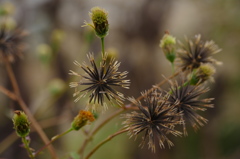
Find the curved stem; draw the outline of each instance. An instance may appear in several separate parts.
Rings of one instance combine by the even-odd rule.
[[[97,126],[90,134],[85,140],[83,143],[83,144],[80,149],[79,148],[78,154],[82,154],[83,157],[83,153],[87,145],[94,135],[106,124],[110,121],[111,121],[111,119],[115,117],[119,114],[123,112],[125,109],[124,107],[120,109],[115,112],[110,116],[100,123],[101,124]]]
[[[7,89],[0,85],[0,91],[6,95],[10,98],[15,101],[17,99],[15,94]]]
[[[156,85],[158,87],[162,86],[162,85],[168,81],[168,80],[173,78],[177,76],[180,72],[181,71],[177,72],[165,79]],[[152,88],[148,90],[147,93],[147,94],[151,93],[154,89],[155,88]],[[142,96],[140,96],[136,99],[139,100],[140,100],[144,97]]]
[[[103,57],[105,55],[104,42],[104,37],[102,37],[101,40],[102,53]]]
[[[59,138],[65,135],[73,130],[71,127],[70,129],[69,129],[66,131],[60,134],[53,137],[52,138],[50,142],[36,152],[35,155],[36,156],[42,151],[46,148],[52,143]]]
[[[22,137],[22,141],[24,145],[24,147],[27,151],[29,155],[30,158],[33,159],[35,158],[29,146],[29,141],[26,140],[26,137]]]
[[[16,98],[16,100],[19,104],[20,106],[27,115],[30,121],[34,127],[41,138],[45,144],[49,143],[50,140],[48,138],[37,121],[36,120],[21,97],[21,96],[17,82],[10,63],[7,59],[4,59],[4,60],[6,67],[7,72],[10,79],[10,81],[13,87]],[[53,147],[51,146],[48,147],[48,148],[51,155],[54,159],[58,158],[57,157]]]
[[[109,136],[104,140],[97,145],[86,157],[85,159],[89,159],[100,147],[109,141],[116,136],[128,131],[128,129],[124,129],[124,130],[119,131]]]

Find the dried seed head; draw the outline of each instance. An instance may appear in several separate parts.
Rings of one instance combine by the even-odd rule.
[[[184,135],[187,135],[186,126],[187,123],[190,123],[194,130],[197,130],[206,123],[207,123],[207,119],[204,118],[197,113],[197,111],[204,111],[208,108],[213,108],[213,104],[210,104],[213,99],[214,98],[199,99],[200,96],[210,90],[206,89],[199,85],[195,86],[187,84],[186,86],[185,82],[180,82],[180,86],[176,80],[175,82],[171,82],[171,86],[170,91],[166,93],[169,94],[168,102],[174,107],[177,113],[182,111],[182,115],[179,119],[183,124],[183,129]]]
[[[25,113],[22,111],[16,110],[14,113],[13,119],[11,120],[13,120],[14,128],[15,129],[18,136],[21,137],[26,137],[30,132],[30,122],[29,122],[27,117]]]
[[[192,71],[197,68],[200,67],[201,64],[211,63],[215,64],[219,64],[221,63],[212,58],[212,54],[213,55],[221,51],[216,44],[212,41],[205,41],[207,42],[201,41],[201,35],[196,35],[194,41],[188,40],[186,37],[186,45],[180,42],[179,43],[181,48],[178,51],[178,60],[180,68],[184,71],[187,70]]]
[[[151,94],[145,92],[143,93],[144,101],[143,105],[139,100],[132,98],[128,99],[135,105],[139,107],[139,112],[135,112],[129,113],[123,116],[126,120],[123,123],[128,130],[128,134],[132,137],[134,136],[137,137],[141,133],[145,134],[143,137],[143,142],[139,145],[143,147],[148,139],[148,144],[150,149],[155,152],[156,147],[157,143],[161,148],[165,148],[164,144],[167,143],[170,148],[174,144],[168,139],[167,135],[172,134],[175,136],[180,136],[182,133],[174,129],[175,124],[180,124],[180,121],[177,119],[180,117],[180,113],[176,113],[173,108],[166,104],[167,96],[162,96],[162,94],[158,94],[155,92]]]
[[[17,57],[21,58],[23,57],[22,53],[25,47],[25,46],[22,41],[22,38],[27,34],[24,32],[19,30],[15,30],[11,33],[8,31],[3,27],[0,31],[0,62],[4,60],[6,60],[10,62],[14,62],[15,61]]]
[[[75,102],[84,97],[88,94],[89,102],[89,103],[93,102],[95,105],[95,103],[99,104],[103,106],[105,105],[105,98],[107,98],[107,100],[111,102],[116,101],[116,104],[121,105],[123,100],[124,100],[124,95],[113,88],[120,87],[128,89],[130,84],[130,80],[125,80],[126,77],[128,72],[118,72],[118,69],[120,65],[120,63],[113,58],[111,58],[108,62],[108,54],[104,55],[99,68],[98,68],[94,59],[93,54],[88,54],[88,59],[90,63],[90,67],[85,63],[81,64],[77,62],[74,63],[81,68],[85,73],[86,74],[81,74],[81,75],[73,71],[72,70],[70,74],[75,76],[82,77],[81,78],[80,82],[72,82],[70,83],[70,87],[76,88],[80,86],[81,87],[86,87],[76,91],[73,96],[78,96],[75,100]]]

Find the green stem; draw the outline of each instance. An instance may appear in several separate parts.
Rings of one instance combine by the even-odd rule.
[[[73,130],[71,127],[70,129],[69,129],[66,131],[60,134],[53,137],[52,138],[50,142],[36,152],[35,156],[36,156],[42,151],[46,148],[56,140],[61,137],[65,135]]]
[[[30,158],[33,159],[35,158],[29,146],[29,141],[26,140],[26,137],[22,137],[22,141],[24,145],[24,147],[27,151],[29,155]]]
[[[112,115],[107,118],[95,128],[85,140],[83,143],[81,148],[79,149],[78,154],[81,154],[83,157],[83,153],[86,147],[89,142],[98,131],[105,125],[115,117],[119,114],[123,112],[125,110],[124,106],[123,108],[118,110],[112,114]]]
[[[46,145],[49,141],[49,140],[45,133],[42,129],[38,122],[37,121],[34,117],[29,109],[23,100],[21,96],[18,84],[14,73],[12,67],[10,63],[7,59],[4,58],[4,60],[7,72],[11,83],[13,87],[16,99],[16,100],[20,106],[27,115],[34,128],[35,128],[40,137]],[[50,145],[48,148],[50,153],[52,157],[52,158],[56,159],[57,157],[54,148]]]
[[[128,129],[124,129],[124,130],[119,131],[109,136],[104,140],[97,145],[87,156],[85,159],[89,159],[100,147],[109,141],[116,136],[128,131]]]
[[[101,40],[102,53],[103,57],[105,55],[104,42],[104,37],[102,37]]]

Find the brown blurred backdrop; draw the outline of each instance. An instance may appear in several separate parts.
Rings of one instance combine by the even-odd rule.
[[[101,51],[100,40],[95,36],[91,29],[82,27],[84,20],[91,22],[88,13],[92,7],[98,6],[108,10],[110,29],[109,34],[106,38],[106,51],[116,53],[116,57],[121,63],[120,71],[128,70],[128,77],[131,81],[131,90],[123,90],[126,96],[139,96],[141,91],[149,88],[163,79],[162,75],[171,76],[171,68],[159,47],[160,40],[165,30],[169,30],[171,34],[180,40],[184,40],[184,35],[191,37],[200,33],[204,40],[214,40],[223,51],[214,57],[223,63],[222,67],[218,65],[214,83],[208,85],[211,89],[207,96],[214,97],[215,108],[202,113],[210,122],[196,133],[190,129],[188,137],[172,138],[175,146],[170,149],[157,150],[155,154],[151,153],[146,147],[142,149],[138,147],[140,141],[131,139],[124,134],[115,138],[100,149],[91,159],[143,159],[147,158],[158,159],[240,159],[240,75],[239,71],[240,65],[240,0],[180,0],[176,1],[170,0],[100,0],[96,1],[82,0],[1,0],[0,5],[10,1],[15,7],[13,18],[19,27],[25,29],[29,34],[25,40],[27,47],[23,60],[16,62],[13,67],[16,74],[23,98],[34,114],[37,120],[41,122],[49,138],[67,129],[72,119],[77,113],[79,109],[83,109],[85,100],[74,104],[72,94],[74,90],[69,88],[69,82],[78,80],[68,75],[69,70],[80,71],[73,63],[74,59],[80,62],[86,61],[86,53],[93,52],[97,56]],[[18,158],[27,159],[26,150],[20,147],[21,141],[14,132],[11,119],[13,110],[21,108],[16,104],[0,92],[0,158],[14,159]],[[85,135],[81,131],[68,134],[54,144],[60,157],[67,158],[68,154],[77,151]],[[95,140],[90,143],[88,150],[104,138],[118,130],[121,126],[121,119],[117,117],[99,132]],[[12,89],[3,65],[0,65],[0,84],[8,88]],[[30,136],[32,140],[31,147],[38,149],[43,145],[37,133],[33,132]],[[48,56],[49,49],[45,55],[40,54],[42,44],[46,44],[54,48]],[[110,108],[107,112],[99,115],[99,119],[95,125],[111,112],[117,108]],[[54,43],[52,36],[61,36],[59,45]],[[37,158],[48,158],[48,151]]]

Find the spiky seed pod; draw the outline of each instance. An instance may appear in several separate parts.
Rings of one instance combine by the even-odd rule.
[[[10,33],[11,32],[7,31],[4,27],[0,29],[0,62],[3,62],[1,61],[6,60],[12,63],[13,62],[15,61],[17,57],[21,58],[23,57],[22,53],[25,47],[24,43],[22,41],[23,37],[26,36],[26,33],[20,30],[15,30]]]
[[[30,132],[30,122],[29,122],[27,117],[25,113],[22,111],[16,110],[14,113],[13,119],[11,120],[13,120],[14,128],[15,129],[18,136],[21,137],[26,137]]]
[[[78,130],[84,126],[89,122],[93,122],[95,120],[94,116],[90,111],[80,110],[78,114],[74,119],[71,125],[72,129],[77,131]]]
[[[209,121],[197,113],[197,111],[204,111],[208,108],[213,108],[213,104],[211,104],[212,98],[199,99],[200,95],[204,94],[205,93],[210,90],[207,88],[203,88],[203,87],[199,85],[195,86],[187,84],[187,85],[183,82],[180,83],[180,86],[176,80],[175,82],[171,82],[171,86],[170,91],[166,93],[169,94],[168,103],[175,107],[176,113],[182,112],[182,116],[178,119],[183,122],[183,131],[185,136],[187,135],[186,124],[189,123],[193,127],[195,131],[197,130],[206,123]]]
[[[186,44],[179,42],[180,46],[180,48],[178,51],[178,58],[179,66],[183,71],[187,70],[191,71],[194,69],[198,68],[201,64],[212,63],[216,64],[220,64],[221,63],[211,57],[211,56],[221,51],[218,46],[213,42],[215,41],[205,41],[207,42],[201,41],[201,36],[200,34],[195,36],[194,41],[186,39]]]
[[[95,105],[95,103],[106,106],[105,105],[105,96],[110,102],[115,101],[120,105],[124,99],[124,95],[113,88],[118,87],[122,87],[128,89],[130,84],[130,80],[125,80],[126,77],[128,72],[127,71],[123,72],[118,72],[118,69],[120,65],[120,63],[113,58],[110,59],[110,62],[107,62],[108,56],[107,54],[103,55],[103,57],[99,68],[97,67],[93,54],[88,54],[88,59],[90,63],[90,67],[85,63],[81,64],[76,61],[74,63],[82,69],[85,73],[86,74],[81,75],[73,71],[71,71],[70,75],[73,75],[81,77],[81,80],[78,82],[71,82],[69,87],[76,88],[79,86],[87,86],[84,88],[76,91],[73,96],[79,96],[75,99],[75,103],[76,102],[80,99],[88,94],[89,94],[88,99],[89,97],[89,103],[93,102]]]
[[[126,114],[123,116],[126,120],[123,123],[128,130],[128,134],[132,137],[137,137],[140,133],[144,134],[142,142],[140,145],[142,148],[148,139],[148,146],[154,153],[155,151],[157,143],[161,148],[165,148],[165,141],[170,148],[174,144],[168,139],[167,135],[172,134],[175,136],[180,136],[182,133],[174,129],[175,124],[180,124],[180,121],[176,118],[180,117],[180,113],[176,113],[173,108],[166,104],[167,96],[162,97],[162,94],[157,94],[156,92],[151,94],[145,92],[141,94],[144,96],[144,101],[143,105],[139,100],[132,98],[128,99],[135,105],[139,107],[139,112],[134,112]]]

